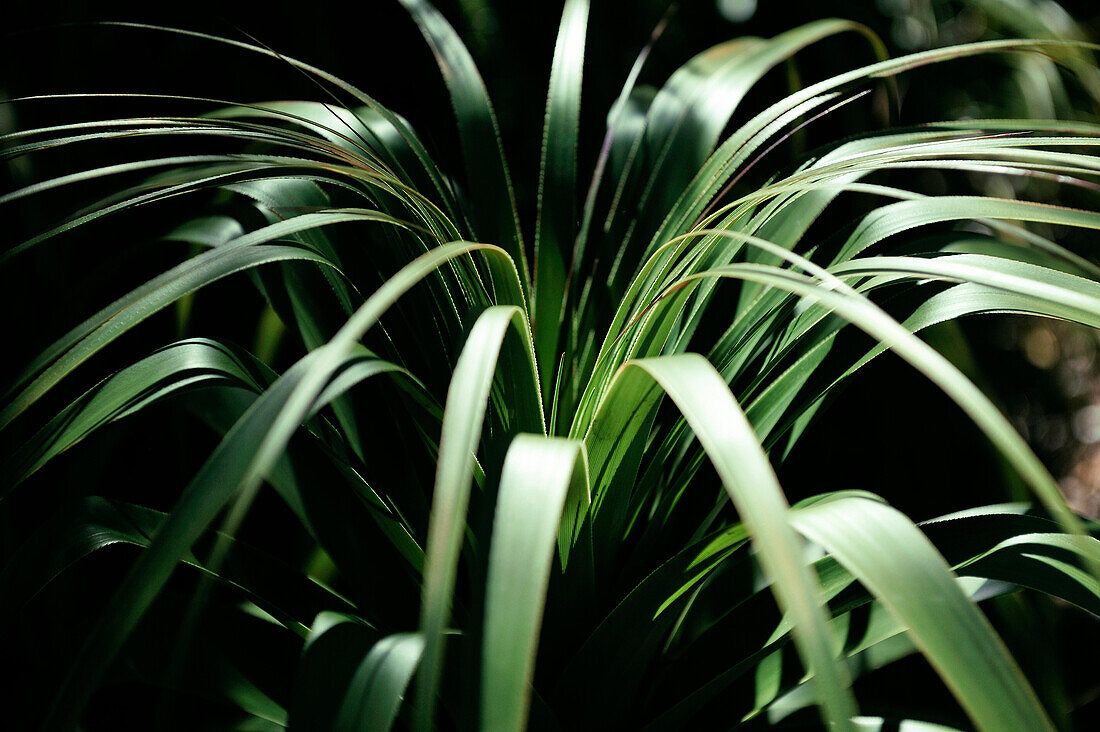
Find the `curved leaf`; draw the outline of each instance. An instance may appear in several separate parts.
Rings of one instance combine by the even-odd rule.
[[[504,461],[493,526],[486,588],[484,636],[482,656],[481,728],[487,730],[525,730],[529,695],[547,586],[562,517],[569,505],[581,505],[589,492],[583,444],[577,441],[526,435],[515,437]]]
[[[981,730],[1055,729],[1001,639],[960,588],[945,561],[917,528],[900,513],[880,502],[856,498],[843,498],[811,506],[791,517],[792,524],[807,537],[824,547],[909,629],[910,636],[932,664],[974,722]]]

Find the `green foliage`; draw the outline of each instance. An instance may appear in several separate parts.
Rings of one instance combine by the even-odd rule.
[[[893,719],[860,716],[859,678],[920,652],[980,730],[1052,729],[1069,710],[1047,708],[977,603],[1024,589],[1100,613],[1100,545],[1096,526],[1068,510],[1051,475],[986,393],[915,333],[966,315],[1015,312],[1100,327],[1100,267],[1033,225],[1100,230],[1100,211],[1059,205],[1063,189],[1096,195],[1100,125],[1071,119],[969,120],[854,134],[770,169],[776,144],[868,94],[890,101],[896,76],[998,54],[1061,62],[1093,79],[1095,47],[1077,39],[991,40],[891,57],[870,30],[845,20],[820,21],[770,38],[737,38],[692,58],[659,89],[638,85],[647,47],[607,115],[606,136],[589,179],[577,153],[588,2],[566,0],[550,71],[532,247],[528,253],[492,104],[472,58],[444,17],[424,1],[402,0],[436,56],[456,117],[463,169],[445,170],[405,119],[343,80],[255,45],[168,28],[126,26],[117,33],[174,34],[271,58],[313,78],[333,102],[225,102],[168,96],[143,98],[204,113],[83,121],[4,135],[4,158],[150,137],[158,154],[51,178],[0,196],[2,206],[23,205],[48,191],[89,184],[108,190],[96,203],[5,251],[0,267],[16,268],[31,251],[68,244],[63,235],[95,226],[105,253],[130,231],[125,215],[185,200],[188,217],[163,238],[191,245],[193,255],[114,300],[58,339],[17,376],[4,398],[0,426],[18,445],[4,458],[5,497],[105,425],[125,419],[156,425],[165,405],[192,409],[221,439],[168,513],[103,494],[47,518],[0,574],[9,621],[87,556],[120,542],[141,547],[59,684],[44,728],[71,729],[154,613],[162,591],[190,567],[203,577],[174,631],[178,657],[204,617],[261,619],[263,637],[295,648],[294,691],[284,699],[263,694],[232,661],[215,675],[215,692],[237,709],[236,729],[525,728],[697,728],[719,709],[724,727],[776,722],[814,706],[833,729],[941,729],[915,699]],[[976,509],[918,525],[874,494],[890,488],[861,475],[834,476],[835,486],[791,507],[773,469],[848,379],[890,349],[955,400],[1037,501]],[[171,342],[111,374],[99,357],[130,331],[173,305],[185,327],[192,301],[221,279],[266,309],[253,348],[199,336]],[[839,34],[866,42],[879,60],[798,89],[748,116],[739,108],[759,82],[803,50]],[[1013,200],[976,192],[931,196],[903,187],[916,170],[1043,182],[1051,201]],[[289,563],[237,537],[259,493],[271,488],[294,518]],[[196,135],[240,150],[207,155],[172,146]],[[103,379],[81,394],[77,374]],[[432,465],[434,487],[415,477]]]

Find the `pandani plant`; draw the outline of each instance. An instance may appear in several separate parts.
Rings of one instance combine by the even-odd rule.
[[[3,135],[4,159],[144,140],[158,152],[48,178],[0,195],[3,207],[30,206],[45,192],[93,186],[98,200],[31,238],[8,243],[0,265],[13,271],[32,249],[63,246],[87,227],[103,242],[142,239],[185,244],[186,256],[72,328],[22,370],[3,398],[0,427],[16,445],[4,459],[5,498],[48,463],[112,421],[161,419],[161,403],[192,412],[221,439],[169,511],[95,494],[45,518],[0,574],[7,624],[80,559],[112,544],[142,547],[86,636],[43,716],[44,730],[74,729],[103,686],[134,671],[149,613],[161,613],[175,650],[161,668],[172,687],[212,620],[247,629],[251,644],[292,647],[292,660],[259,670],[214,650],[195,660],[241,730],[439,728],[678,729],[822,723],[833,729],[946,729],[923,717],[919,693],[899,717],[861,715],[853,683],[918,651],[978,730],[1042,730],[1066,725],[1071,710],[1026,677],[978,603],[1025,589],[1100,613],[1098,525],[1069,511],[1051,475],[989,397],[917,332],[968,315],[1011,312],[1100,327],[1100,265],[1046,235],[1071,228],[1100,229],[1100,211],[1056,205],[1061,190],[1094,202],[1100,176],[1100,124],[1052,119],[973,119],[860,132],[778,164],[772,150],[870,92],[890,100],[895,77],[932,65],[1007,54],[1051,60],[1093,75],[1095,46],[1079,40],[989,40],[892,57],[869,29],[845,20],[821,20],[769,38],[736,38],[695,56],[656,89],[637,83],[660,25],[607,113],[602,146],[591,170],[578,170],[578,127],[589,2],[566,0],[550,70],[532,242],[521,224],[493,108],[471,56],[443,15],[423,0],[402,0],[437,59],[457,123],[462,170],[445,170],[405,119],[338,77],[258,44],[177,29],[116,24],[115,33],[174,34],[259,55],[315,82],[320,101],[243,102],[167,95],[77,94],[14,99],[16,105],[140,103],[176,105],[177,114],[72,121]],[[889,349],[949,396],[989,440],[1006,469],[989,480],[1020,481],[1030,497],[916,523],[884,500],[888,477],[848,475],[790,506],[773,470],[851,376]],[[151,315],[174,307],[183,323],[198,291],[226,277],[243,302],[265,302],[255,347],[164,330],[161,347],[121,368],[94,358]],[[805,86],[729,127],[756,82],[804,49],[841,34],[879,60]],[[954,194],[928,195],[900,186],[924,169],[964,178],[1044,181],[1052,202]],[[273,492],[296,520],[281,552],[239,536],[253,502]],[[186,216],[162,229],[131,230],[126,215],[169,203]],[[162,608],[157,596],[192,572],[202,578],[181,607]],[[73,373],[99,369],[93,388],[73,391]],[[271,692],[264,675],[293,680],[288,694]],[[857,208],[857,218],[831,215],[840,200]],[[271,356],[284,328],[285,368]]]

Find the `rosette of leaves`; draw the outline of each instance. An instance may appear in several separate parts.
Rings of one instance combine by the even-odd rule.
[[[26,206],[48,191],[95,185],[101,200],[6,250],[0,267],[17,268],[31,250],[54,246],[61,258],[73,236],[93,226],[106,256],[119,239],[187,243],[189,254],[135,288],[103,294],[104,307],[57,339],[14,380],[3,401],[0,426],[17,445],[4,460],[5,495],[88,436],[121,419],[156,425],[167,407],[191,411],[221,439],[167,512],[113,497],[103,481],[43,520],[0,575],[10,628],[37,596],[101,548],[128,543],[142,549],[100,608],[46,715],[45,729],[71,729],[105,686],[154,667],[178,706],[192,693],[221,698],[236,729],[538,728],[657,729],[772,724],[816,718],[837,729],[933,729],[916,698],[900,719],[861,714],[853,680],[919,652],[979,730],[1050,729],[1069,712],[1025,675],[977,603],[1024,589],[1098,612],[1098,527],[1068,511],[1047,470],[981,389],[916,334],[933,325],[976,314],[1017,313],[1100,326],[1100,266],[1036,230],[1100,229],[1100,212],[1059,204],[1062,191],[1095,202],[1100,126],[1087,121],[979,119],[859,132],[804,153],[792,167],[767,154],[802,128],[924,66],[1018,53],[1080,65],[1096,50],[1080,40],[988,40],[889,58],[877,37],[851,21],[822,20],[770,38],[737,38],[696,55],[657,88],[637,84],[650,48],[644,48],[610,110],[595,164],[578,164],[578,131],[589,5],[566,0],[549,74],[536,215],[525,237],[489,96],[470,55],[443,15],[421,0],[402,0],[439,62],[457,124],[461,167],[448,170],[405,119],[347,81],[258,45],[181,30],[123,25],[117,33],[182,34],[197,44],[225,44],[316,80],[320,101],[246,101],[147,96],[180,109],[175,115],[76,120],[4,135],[5,159],[146,138],[159,153],[52,177],[0,196],[0,206]],[[878,476],[830,475],[836,489],[790,505],[772,469],[846,380],[890,349],[957,403],[1000,454],[1006,474],[1030,488],[1029,501],[975,508],[918,525],[883,499],[890,486]],[[254,348],[200,335],[172,340],[126,366],[101,366],[119,337],[169,307],[186,323],[189,305],[214,282],[266,307]],[[842,34],[879,58],[804,87],[759,110],[742,105],[759,80],[806,48]],[[1047,180],[1053,200],[1035,201],[958,193],[930,195],[903,186],[913,170]],[[254,502],[273,494],[291,518],[275,532],[278,546],[257,545],[237,536]],[[187,215],[162,231],[136,231],[121,224],[131,212],[169,205]],[[157,597],[188,572],[202,578],[189,600],[166,607]],[[100,367],[98,383],[81,393],[75,378]],[[157,656],[144,640],[168,634],[168,650]],[[273,369],[273,343],[294,359]],[[58,95],[12,102],[53,105]],[[125,445],[110,462],[124,470]]]

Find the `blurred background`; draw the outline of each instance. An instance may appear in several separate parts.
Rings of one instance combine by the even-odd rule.
[[[6,38],[0,46],[0,98],[71,92],[155,92],[254,102],[278,99],[329,99],[321,89],[283,63],[197,39],[133,29],[87,25],[100,19],[165,24],[258,42],[341,76],[410,120],[438,158],[459,169],[453,115],[431,53],[397,0],[350,4],[324,0],[166,4],[118,0],[17,1],[8,5]],[[1009,318],[982,318],[929,331],[928,337],[991,391],[1056,474],[1075,508],[1094,516],[1100,511],[1100,388],[1096,334],[1057,323]],[[821,1],[691,0],[678,3],[643,72],[642,82],[658,85],[694,54],[737,35],[770,36],[814,19],[839,15],[862,22],[878,32],[894,55],[950,44],[1017,35],[1093,38],[1100,34],[1100,4],[1087,0],[871,0]],[[943,482],[942,471],[948,466],[978,493],[989,480],[992,455],[974,430],[947,435],[937,425],[963,422],[940,419],[949,402],[895,361],[883,358],[851,387],[826,420],[830,428],[793,452],[783,469],[798,475],[825,459],[839,474],[856,469],[912,488],[897,490],[899,506],[916,515],[976,501]],[[857,131],[943,119],[1011,116],[1095,118],[1100,79],[1086,69],[1061,69],[1041,56],[1018,54],[942,64],[900,78],[901,110],[891,110],[880,92],[815,123],[774,154],[769,171],[798,159],[808,151]],[[488,0],[446,0],[436,3],[467,41],[494,99],[527,233],[532,226],[544,97],[558,16],[558,3],[519,3]],[[84,313],[98,308],[115,283],[159,271],[149,256],[124,260],[133,273],[119,273],[119,262],[60,260],[52,243],[33,262],[0,271],[0,304],[12,315],[15,348],[0,365],[0,378],[8,379]],[[637,54],[670,5],[664,0],[593,3],[582,109],[580,171],[590,171],[603,136],[605,116]],[[760,83],[732,121],[735,126],[792,88],[874,60],[866,44],[846,34],[813,47]],[[0,131],[120,114],[180,113],[180,103],[105,100],[31,101],[0,105]],[[98,161],[117,162],[117,148],[74,147],[64,153],[15,158],[0,166],[0,188],[8,189]],[[1050,192],[1041,181],[986,176],[954,181],[934,171],[907,173],[906,185],[930,194],[981,187],[991,195],[1041,199]],[[3,212],[8,247],[74,211],[71,192]],[[194,332],[208,325],[232,338],[232,318],[202,319],[214,306],[195,312]],[[171,216],[162,209],[149,221],[136,214],[134,232],[164,232]],[[1094,243],[1087,234],[1055,231],[1067,245],[1088,256]],[[891,428],[853,418],[869,405]],[[139,329],[159,336],[158,325]],[[118,242],[120,250],[140,243]]]
[[[210,3],[150,3],[131,0],[8,1],[0,50],[0,99],[72,92],[154,92],[251,102],[290,99],[326,100],[325,92],[285,64],[195,39],[133,29],[88,25],[92,21],[119,20],[171,25],[264,44],[344,78],[408,119],[445,167],[460,167],[453,115],[431,53],[397,0],[339,3],[326,0]],[[916,520],[979,504],[1011,500],[1013,481],[980,435],[945,397],[896,359],[884,356],[863,372],[777,467],[792,500],[835,487],[862,487],[882,494]],[[987,317],[932,328],[923,335],[995,398],[1055,474],[1075,510],[1100,517],[1100,340],[1094,331],[1038,319]],[[1091,0],[848,0],[687,0],[678,4],[641,78],[657,86],[693,55],[738,35],[771,36],[810,20],[838,16],[860,21],[880,34],[893,55],[976,40],[1020,36],[1100,38],[1100,3]],[[1062,69],[1039,55],[1009,55],[943,64],[901,78],[901,106],[896,110],[877,92],[812,125],[774,153],[768,171],[785,169],[813,149],[856,132],[943,119],[1020,116],[1097,119],[1100,80],[1085,67]],[[120,257],[106,261],[82,253],[81,243],[98,242],[94,229],[49,245],[0,273],[0,307],[10,347],[0,361],[0,378],[6,383],[49,344],[116,293],[176,262],[178,250],[126,255],[173,226],[171,205],[132,214],[134,240],[112,242]],[[528,239],[533,226],[544,98],[561,3],[496,0],[442,0],[436,3],[467,41],[493,97]],[[182,417],[172,441],[142,431],[140,421],[113,426],[50,467],[0,507],[0,560],[8,558],[30,530],[17,519],[34,506],[78,496],[89,482],[112,481],[115,494],[154,492],[167,509],[215,442]],[[591,171],[603,135],[605,117],[640,49],[669,7],[665,1],[596,2],[589,23],[581,123],[581,175]],[[867,44],[847,34],[815,46],[765,79],[740,108],[732,124],[739,124],[793,88],[874,60]],[[99,117],[180,113],[180,102],[106,100],[22,101],[0,105],[0,133]],[[193,302],[187,333],[244,339],[254,328],[258,311],[234,299],[234,289],[215,285]],[[0,164],[0,193],[80,167],[119,161],[118,148],[75,148]],[[1046,181],[991,177],[951,178],[935,171],[908,172],[904,185],[929,194],[981,189],[1002,197],[1043,199]],[[3,248],[13,247],[83,204],[66,193],[3,209]],[[177,314],[165,311],[120,341],[97,374],[166,343]],[[1097,258],[1096,233],[1042,230],[1083,255]],[[120,442],[146,456],[120,470],[109,455]],[[1095,191],[1070,191],[1066,203],[1097,208]],[[1072,639],[1082,629],[1071,621],[1061,626],[1063,653],[1074,654]],[[1080,703],[1100,698],[1100,688],[1073,688]],[[54,652],[29,641],[16,658]],[[42,687],[28,683],[7,690],[35,698]],[[256,510],[280,511],[260,501]],[[276,350],[271,363],[286,365]]]

